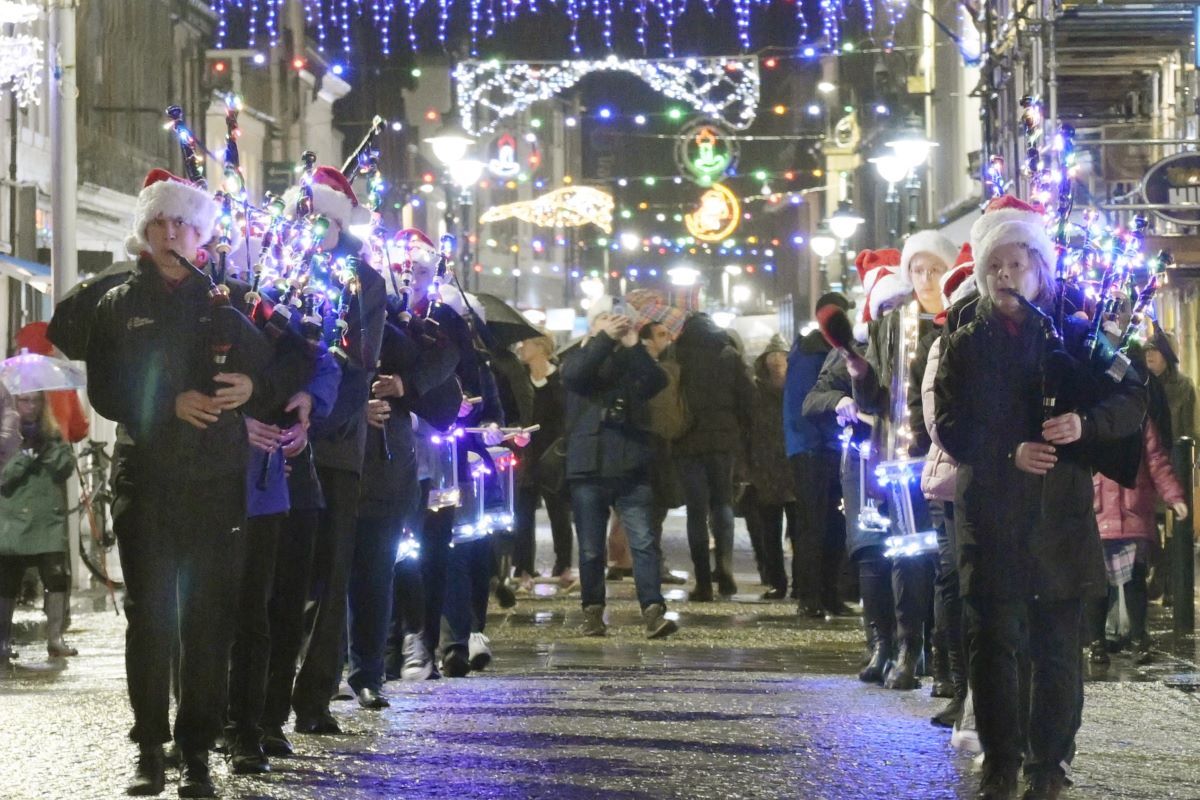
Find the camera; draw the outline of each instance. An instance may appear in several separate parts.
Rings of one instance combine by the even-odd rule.
[[[622,397],[616,397],[602,410],[602,420],[603,424],[613,427],[620,427],[625,425],[628,420],[628,411],[626,398]]]

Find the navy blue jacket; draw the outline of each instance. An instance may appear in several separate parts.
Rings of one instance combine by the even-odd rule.
[[[808,453],[840,451],[839,430],[834,413],[822,413],[808,418],[804,413],[804,400],[815,385],[831,348],[818,329],[797,338],[788,356],[788,366],[784,391],[783,421],[787,456]]]

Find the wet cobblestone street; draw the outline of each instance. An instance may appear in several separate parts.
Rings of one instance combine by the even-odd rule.
[[[581,620],[577,596],[526,596],[510,611],[493,610],[488,629],[495,655],[492,668],[464,679],[387,685],[392,707],[379,713],[362,710],[354,702],[334,702],[333,711],[351,735],[334,737],[294,736],[298,757],[272,760],[273,773],[261,778],[233,777],[218,756],[212,761],[222,796],[230,798],[688,798],[695,800],[750,798],[966,798],[978,784],[971,760],[949,749],[949,732],[932,727],[927,718],[943,704],[922,690],[903,694],[864,686],[855,679],[862,638],[859,617],[800,622],[791,603],[758,603],[756,582],[743,570],[738,602],[691,604],[674,599],[683,630],[665,643],[642,640],[630,580],[609,584],[612,635],[604,640],[585,639],[576,630]],[[0,681],[0,763],[4,764],[0,798],[118,798],[131,773],[134,749],[125,737],[132,719],[125,696],[122,648],[125,619],[109,612],[76,613],[71,639],[82,654],[66,663],[46,662],[42,642],[21,645],[22,657]],[[1195,684],[1190,663],[1163,655],[1152,668],[1133,668],[1124,655],[1115,657],[1110,681],[1090,682],[1071,798],[1200,798],[1200,696],[1170,684]],[[41,615],[25,608],[17,617],[27,635]],[[173,773],[164,796],[176,795]]]

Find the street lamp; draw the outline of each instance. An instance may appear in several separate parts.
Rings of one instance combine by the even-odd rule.
[[[909,175],[910,169],[906,160],[894,153],[890,153],[870,159],[880,177],[886,182],[888,187],[885,202],[888,212],[888,221],[889,241],[893,242],[898,238],[899,216],[899,204],[900,200],[897,185]]]
[[[447,170],[452,183],[465,193],[478,182],[482,176],[485,166],[483,162],[477,159],[469,158],[462,158],[447,164]]]
[[[465,131],[457,120],[457,115],[452,112],[445,115],[445,121],[434,136],[425,138],[425,142],[431,147],[434,155],[444,166],[448,167],[465,158],[469,149],[475,140]]]
[[[829,229],[837,239],[845,241],[853,237],[860,225],[864,223],[865,219],[846,204],[842,204],[828,220]]]
[[[918,226],[918,212],[920,189],[920,181],[916,171],[927,162],[931,149],[939,145],[929,140],[918,132],[910,132],[894,140],[885,143],[907,168],[907,181],[906,186],[909,196],[909,233],[915,231]]]
[[[831,232],[826,224],[822,224],[810,239],[810,245],[812,250],[821,260],[823,266],[826,259],[835,252],[837,245],[837,239]]]

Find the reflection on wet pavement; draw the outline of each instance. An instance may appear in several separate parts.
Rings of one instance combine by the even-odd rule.
[[[487,628],[495,656],[492,668],[464,679],[387,685],[392,708],[370,713],[347,701],[332,704],[349,735],[333,737],[294,736],[298,758],[273,760],[273,773],[259,778],[232,776],[216,757],[213,764],[225,798],[490,798],[498,800],[617,798],[856,800],[863,798],[969,798],[977,787],[972,762],[949,749],[947,732],[930,726],[929,716],[942,706],[923,689],[903,694],[861,684],[855,678],[864,647],[860,617],[801,621],[789,602],[758,602],[750,575],[738,574],[745,593],[735,602],[671,603],[680,616],[681,632],[667,641],[645,641],[631,581],[608,583],[610,636],[599,640],[581,636],[579,596],[547,592],[522,597],[515,608],[490,614]],[[77,613],[71,639],[83,655],[70,661],[47,662],[38,634],[39,614],[23,609],[18,618],[23,657],[0,680],[0,717],[7,735],[0,737],[0,798],[100,798],[120,796],[131,773],[134,751],[126,736],[131,720],[125,695],[122,648],[125,621],[110,612]],[[1079,736],[1074,787],[1065,799],[1200,798],[1200,695],[1175,688],[1196,686],[1195,640],[1161,636],[1157,662],[1138,668],[1122,653],[1088,684],[1084,726]]]

